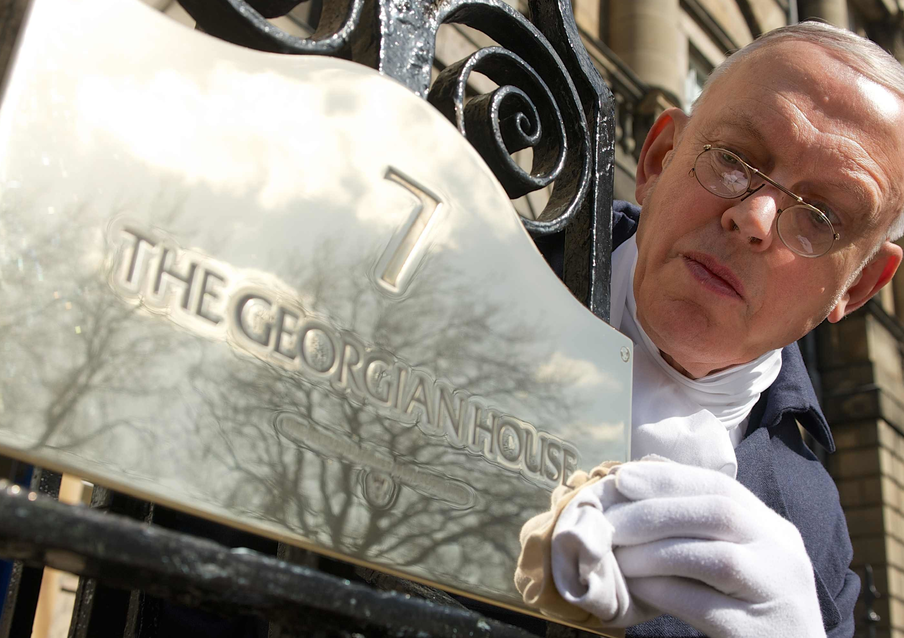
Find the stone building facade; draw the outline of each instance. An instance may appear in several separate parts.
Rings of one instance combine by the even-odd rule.
[[[869,564],[880,598],[871,605],[880,618],[869,628],[862,595],[857,611],[858,635],[904,638],[904,274],[899,277],[881,296],[838,325],[825,324],[800,343],[835,436],[838,451],[830,456],[817,449],[837,483],[855,548],[854,569],[863,576]],[[850,29],[873,40],[904,62],[904,0],[572,0],[584,43],[615,96],[617,108],[616,198],[633,200],[636,159],[649,126],[662,110],[671,106],[690,107],[708,74],[732,52],[766,31],[797,21],[817,19]],[[446,25],[439,32],[436,66],[437,70],[492,42],[483,35],[460,26]],[[282,28],[304,34],[309,28],[310,5],[306,3],[278,22]],[[515,206],[526,217],[543,208],[543,192],[523,197]],[[182,21],[191,21],[174,0],[143,0]],[[492,88],[474,80],[476,93]],[[509,0],[514,5],[526,11],[526,0]]]

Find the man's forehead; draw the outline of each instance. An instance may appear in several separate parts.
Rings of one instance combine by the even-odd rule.
[[[718,140],[726,139],[752,142],[754,149],[762,149],[771,154],[773,148],[787,141],[777,137],[764,134],[765,126],[758,123],[757,113],[749,114],[736,109],[726,109],[723,113],[723,117],[717,122],[707,134]],[[831,172],[821,174],[821,182],[827,185],[850,194],[863,202],[869,201],[869,193],[862,183],[855,179],[841,179],[839,175]],[[808,151],[814,152],[818,149],[812,148]]]
[[[715,134],[717,130],[732,129],[736,135],[741,133],[768,151],[777,145],[787,147],[795,143],[825,145],[840,152],[871,156],[873,160],[901,165],[904,157],[904,98],[856,71],[823,47],[806,42],[781,42],[752,53],[730,69],[692,118],[696,128],[707,134]]]
[[[832,117],[845,120],[854,119],[860,120],[863,115],[875,115],[881,118],[902,119],[902,98],[881,84],[865,76],[854,60],[847,59],[841,53],[811,42],[790,40],[772,43],[752,52],[726,71],[724,83],[729,91],[722,91],[721,101],[731,102],[731,96],[758,96],[765,100],[776,96],[799,108],[811,107]]]

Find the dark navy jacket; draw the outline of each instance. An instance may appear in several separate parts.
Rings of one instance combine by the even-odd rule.
[[[860,590],[860,578],[849,568],[852,558],[852,548],[845,519],[834,483],[822,465],[802,441],[797,422],[831,453],[835,448],[831,432],[819,406],[797,345],[793,344],[783,349],[781,373],[771,387],[765,392],[752,410],[745,438],[736,449],[739,481],[775,511],[795,524],[800,531],[815,571],[817,592],[828,638],[850,638],[854,632],[853,609]],[[671,616],[664,616],[628,629],[626,637],[687,637],[704,635]],[[625,202],[615,202],[613,213],[613,246],[618,246],[635,233],[640,209]]]

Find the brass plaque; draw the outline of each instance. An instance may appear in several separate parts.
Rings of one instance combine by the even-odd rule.
[[[319,551],[527,612],[513,584],[521,524],[548,507],[550,491],[576,469],[628,458],[631,385],[630,341],[587,311],[547,268],[502,189],[474,150],[432,106],[372,70],[342,60],[269,54],[243,49],[186,29],[136,2],[124,0],[37,0],[0,106],[0,452],[74,474],[119,490]]]

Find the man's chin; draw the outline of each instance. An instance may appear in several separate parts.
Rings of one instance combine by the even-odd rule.
[[[743,343],[737,337],[745,331],[720,323],[707,313],[700,313],[698,305],[698,312],[686,313],[672,311],[663,313],[659,321],[654,317],[650,325],[643,325],[645,332],[666,360],[678,371],[693,378],[698,378],[720,369],[745,362],[741,347]]]

